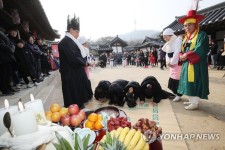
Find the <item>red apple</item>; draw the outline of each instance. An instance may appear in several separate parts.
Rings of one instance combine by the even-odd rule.
[[[78,114],[79,110],[79,108],[77,104],[73,104],[68,107],[68,111],[70,115],[74,115]]]
[[[75,127],[79,125],[81,123],[81,119],[79,115],[74,115],[70,116],[70,124],[71,126],[75,126]]]
[[[84,121],[86,117],[85,111],[81,110],[78,112],[79,117],[80,115],[81,121]]]
[[[61,122],[63,125],[64,126],[69,126],[70,124],[70,116],[68,115],[64,115],[66,116],[61,117]]]

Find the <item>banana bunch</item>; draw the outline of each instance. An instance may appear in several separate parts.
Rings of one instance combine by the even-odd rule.
[[[117,137],[120,142],[124,143],[126,150],[149,150],[149,145],[146,141],[146,137],[138,130],[138,131],[134,129],[131,129],[127,127],[124,128],[120,127],[116,130],[112,130],[110,133],[111,136],[113,137],[113,136]],[[100,142],[104,142],[106,138],[105,135],[101,140]]]

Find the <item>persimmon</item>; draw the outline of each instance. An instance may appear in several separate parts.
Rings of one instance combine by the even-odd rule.
[[[103,128],[103,126],[101,122],[102,121],[96,121],[94,124],[94,129],[99,130]]]
[[[68,108],[63,107],[61,108],[60,108],[59,112],[61,116],[62,117],[68,114]]]
[[[98,120],[98,114],[94,113],[91,113],[88,117],[88,121],[95,122]]]
[[[51,111],[47,111],[46,113],[45,111],[45,115],[47,120],[52,121],[51,119],[52,113]]]
[[[53,114],[52,112],[51,118],[52,122],[56,122],[55,123],[60,121],[61,116],[59,112],[54,112]]]
[[[85,127],[91,129],[91,130],[94,129],[94,122],[92,122],[88,120],[85,122]]]
[[[51,112],[54,112],[52,113],[57,112],[60,110],[60,105],[56,103],[55,103],[51,105],[50,108]]]
[[[100,114],[98,114],[98,120],[96,121],[102,121],[103,119],[102,115]]]

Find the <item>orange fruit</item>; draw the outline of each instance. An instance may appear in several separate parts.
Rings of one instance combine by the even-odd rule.
[[[45,111],[45,115],[47,120],[52,121],[51,119],[52,113],[51,111],[47,111],[46,113]]]
[[[103,128],[103,126],[101,122],[102,121],[97,121],[96,123],[95,121],[94,128],[94,129],[99,130]]]
[[[61,116],[62,117],[68,114],[68,108],[63,107],[61,108],[60,108],[59,112]]]
[[[88,119],[85,123],[85,127],[91,129],[91,130],[94,129],[94,122],[88,121]]]
[[[98,114],[94,113],[92,113],[88,116],[88,120],[94,122],[96,122],[98,119]]]
[[[51,112],[58,112],[60,109],[60,105],[55,103],[51,105],[50,108]]]
[[[59,112],[54,112],[53,114],[52,112],[51,118],[52,122],[59,122],[61,117]]]
[[[98,114],[98,120],[96,121],[102,121],[103,119],[102,115],[100,114]]]

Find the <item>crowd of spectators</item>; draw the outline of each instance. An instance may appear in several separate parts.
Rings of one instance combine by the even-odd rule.
[[[38,86],[44,79],[44,78],[49,76],[50,66],[49,60],[51,56],[51,52],[49,48],[46,44],[43,44],[41,39],[37,37],[27,34],[24,39],[20,39],[17,28],[12,28],[5,32],[0,30],[0,91],[1,95],[12,95],[20,91],[22,87],[30,88],[34,86]]]
[[[109,54],[105,53],[100,54],[99,61],[99,63],[100,67],[105,68],[107,63],[109,64],[110,68],[116,67],[117,65],[128,66],[126,65],[131,65],[139,67],[145,67],[143,68],[154,67],[159,66],[162,71],[163,69],[167,67],[166,60],[166,52],[164,52],[161,48],[161,47],[158,48],[152,47],[151,50],[144,51],[142,50],[137,50],[132,52],[114,53],[116,52],[107,53]],[[210,69],[214,68],[218,70],[223,70],[225,65],[225,51],[223,47],[219,49],[217,45],[217,43],[212,41],[210,44],[210,51],[208,55],[208,62]]]
[[[159,55],[161,48],[157,49],[153,47],[150,51],[146,51],[144,52],[141,50],[137,50],[133,52],[128,52],[118,53],[112,52],[108,54],[104,53],[101,54],[99,58],[100,63],[103,62],[105,63],[104,67],[106,67],[106,63],[108,62],[109,63],[111,68],[116,66],[119,65],[125,66],[130,65],[147,68],[150,66],[154,67],[157,66],[158,66],[158,62],[161,62],[161,59],[164,63],[161,68],[164,69],[162,68],[166,65],[164,61],[165,61],[165,52],[161,51],[162,54],[163,52],[163,55]]]
[[[225,65],[225,54],[224,47],[220,47],[220,49],[217,43],[214,39],[213,39],[209,41],[210,50],[208,54],[208,64],[210,67],[210,69],[212,69],[216,68],[218,70],[223,70],[223,69]]]

